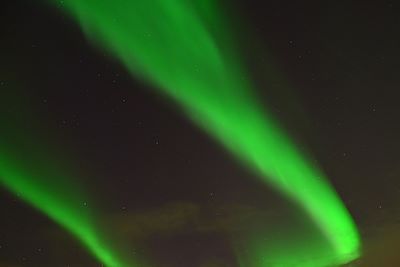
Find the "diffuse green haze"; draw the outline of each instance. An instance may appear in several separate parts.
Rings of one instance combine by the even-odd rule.
[[[94,43],[106,48],[119,58],[133,74],[154,85],[159,91],[175,100],[192,120],[220,142],[244,163],[258,173],[265,182],[273,186],[302,207],[315,222],[333,247],[329,257],[313,262],[312,258],[317,258],[320,251],[314,251],[304,239],[303,252],[309,256],[310,266],[320,266],[340,264],[357,257],[359,253],[359,237],[355,226],[345,207],[321,171],[303,156],[287,136],[264,110],[253,93],[252,87],[235,54],[231,39],[223,27],[224,21],[212,0],[72,0],[65,0],[61,5],[78,20],[86,33]],[[286,266],[296,261],[292,250],[267,256],[275,258],[276,266]],[[260,258],[254,260],[254,266],[270,266]]]
[[[20,100],[15,101],[15,97],[11,97],[6,90],[0,92],[0,184],[16,195],[42,212],[70,232],[99,260],[110,267],[130,267],[135,266],[128,262],[122,262],[118,251],[105,234],[95,222],[100,219],[85,204],[89,199],[82,189],[82,185],[76,178],[70,175],[65,163],[61,163],[60,157],[53,153],[48,142],[42,142],[44,134],[37,134],[37,125],[33,123],[26,108],[19,104]]]

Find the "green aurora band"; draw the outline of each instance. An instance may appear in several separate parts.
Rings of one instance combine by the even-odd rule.
[[[29,115],[32,111],[26,110],[27,103],[21,104],[20,95],[9,94],[6,89],[6,92],[0,92],[0,122],[2,126],[0,132],[0,184],[23,200],[30,204],[67,230],[74,236],[99,260],[109,267],[124,267],[137,266],[128,261],[121,261],[122,256],[118,249],[110,245],[118,242],[105,234],[105,230],[97,223],[101,218],[86,205],[87,202],[92,203],[83,189],[83,185],[78,180],[72,178],[77,177],[68,165],[56,155],[62,155],[58,149],[51,149],[51,147],[60,147],[47,140],[48,136],[38,133],[42,127]]]
[[[86,33],[94,42],[111,51],[133,74],[150,83],[162,93],[178,102],[190,118],[223,145],[252,170],[260,174],[261,179],[281,192],[304,209],[330,243],[332,251],[322,253],[331,256],[318,258],[320,251],[313,251],[314,247],[305,239],[300,246],[291,247],[285,251],[265,251],[261,240],[248,245],[255,250],[252,264],[242,263],[247,267],[284,267],[294,265],[300,258],[309,260],[303,266],[315,267],[339,265],[358,257],[360,253],[360,241],[356,227],[344,205],[321,171],[303,155],[258,101],[237,56],[234,45],[221,14],[213,0],[75,0],[53,1],[56,5],[60,5],[77,19]],[[27,160],[22,162],[14,152],[15,147],[0,142],[0,181],[11,191],[17,194],[74,234],[98,260],[110,267],[137,267],[117,253],[115,248],[108,245],[112,242],[99,233],[91,215],[82,212],[81,199],[71,196],[71,186],[56,185],[52,178],[59,176],[59,170],[51,164],[42,160],[50,158],[48,154],[38,155],[30,151],[42,151],[40,147],[33,146],[26,154]],[[1,137],[4,141],[14,137],[13,133],[4,132]],[[58,178],[67,183],[68,179]],[[299,247],[302,251],[294,253]]]
[[[346,208],[321,171],[307,160],[259,103],[245,72],[242,68],[225,21],[214,0],[67,0],[61,5],[76,19],[93,42],[112,52],[137,77],[149,82],[162,93],[175,100],[192,120],[221,143],[244,163],[259,174],[265,182],[271,185],[303,208],[316,224],[333,247],[332,256],[315,262],[310,261],[309,266],[325,266],[342,264],[360,256],[360,241],[356,227]],[[289,250],[285,253],[281,252],[268,256],[268,261],[275,257],[276,266],[291,266],[297,259],[289,255],[298,255]],[[254,259],[254,266],[270,266],[261,251],[258,259]],[[308,240],[304,240],[302,251],[312,258],[319,256],[305,248]]]

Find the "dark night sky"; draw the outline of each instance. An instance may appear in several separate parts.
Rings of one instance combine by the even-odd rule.
[[[142,246],[131,252],[155,257],[161,266],[233,266],[237,266],[227,233],[229,229],[236,229],[242,215],[268,222],[288,223],[292,205],[271,190],[259,184],[254,174],[244,168],[217,144],[185,118],[184,114],[170,102],[155,94],[150,87],[135,79],[110,55],[93,47],[85,38],[78,26],[69,19],[38,1],[5,1],[0,9],[0,93],[14,91],[29,103],[35,118],[41,121],[40,129],[60,144],[59,150],[74,155],[69,162],[82,173],[87,174],[82,182],[91,194],[96,207],[101,207],[108,224],[125,231],[130,238],[141,240]],[[348,207],[367,243],[384,229],[400,223],[400,159],[399,89],[400,81],[400,27],[399,4],[394,1],[249,1],[236,1],[232,17],[248,67],[261,95],[292,135],[312,153],[313,157],[324,170]],[[45,216],[2,188],[0,194],[0,267],[101,266],[71,236]],[[164,229],[155,223],[162,214],[180,214],[183,225]],[[133,229],[139,215],[152,226],[147,233],[136,233]],[[269,60],[283,79],[265,76],[262,65]]]

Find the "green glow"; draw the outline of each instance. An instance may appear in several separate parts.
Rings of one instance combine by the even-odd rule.
[[[346,209],[322,172],[305,158],[258,102],[244,71],[234,52],[234,47],[212,0],[130,0],[66,0],[56,2],[62,5],[73,14],[93,41],[109,49],[123,62],[131,72],[152,84],[180,104],[191,119],[219,141],[243,162],[260,174],[261,178],[300,205],[315,222],[333,247],[333,252],[309,244],[307,238],[297,245],[288,238],[287,251],[275,250],[265,246],[261,238],[249,245],[253,255],[252,263],[255,267],[274,266],[289,266],[300,259],[309,261],[302,266],[316,267],[344,263],[358,256],[360,243],[356,228]],[[99,231],[94,218],[82,204],[86,200],[51,156],[31,138],[24,137],[22,128],[12,127],[13,123],[9,121],[5,124],[10,129],[2,129],[0,136],[0,182],[11,191],[43,212],[71,232],[101,261],[109,267],[136,266],[121,258],[107,239]],[[317,260],[316,255],[325,255]]]
[[[133,74],[151,83],[163,93],[178,102],[190,118],[221,143],[249,167],[260,174],[261,179],[283,193],[302,207],[318,226],[333,248],[331,255],[324,262],[311,260],[316,256],[305,239],[302,245],[305,254],[310,254],[310,266],[320,266],[344,263],[358,256],[360,243],[356,228],[345,207],[321,171],[302,155],[291,141],[259,103],[235,53],[230,36],[223,27],[224,22],[212,0],[141,0],[67,0],[61,5],[78,20],[86,33],[94,43],[106,48],[119,58]],[[296,254],[289,250],[284,253],[278,252],[273,255],[276,266],[285,266],[286,258]],[[254,260],[262,266],[268,266],[261,260]]]
[[[110,240],[95,222],[99,217],[94,215],[87,205],[87,201],[91,203],[82,191],[80,185],[66,169],[65,165],[56,160],[55,154],[47,147],[42,145],[48,142],[40,142],[41,136],[34,133],[32,122],[23,107],[16,108],[16,102],[1,92],[0,97],[0,125],[2,125],[0,133],[0,184],[45,214],[70,232],[99,260],[110,267],[129,267],[136,266],[127,261],[122,262],[116,248],[110,245]],[[9,110],[15,110],[16,114],[12,114]]]

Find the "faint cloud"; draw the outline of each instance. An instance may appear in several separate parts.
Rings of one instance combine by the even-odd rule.
[[[265,216],[265,211],[255,207],[237,204],[235,205],[222,205],[211,208],[204,207],[194,203],[184,202],[177,202],[175,203],[170,203],[160,207],[141,212],[127,212],[121,213],[113,217],[108,223],[112,229],[117,229],[121,235],[135,241],[139,241],[147,238],[153,235],[171,235],[181,231],[187,230],[197,232],[219,232],[232,233],[240,231],[242,226]]]

